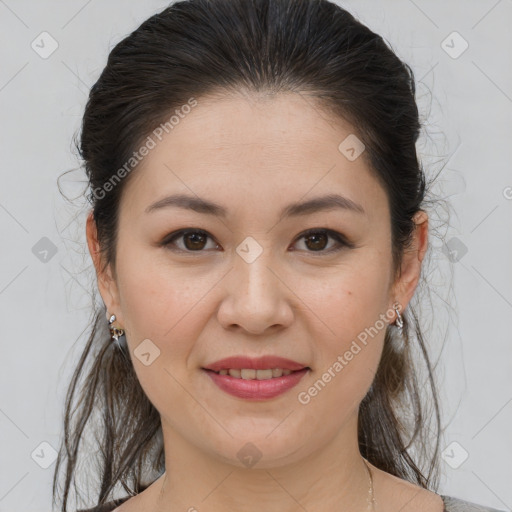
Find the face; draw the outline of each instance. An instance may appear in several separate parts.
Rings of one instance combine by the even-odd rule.
[[[363,155],[351,162],[337,147],[354,129],[341,119],[333,119],[298,95],[288,94],[266,99],[251,97],[198,98],[198,105],[152,148],[126,186],[120,208],[116,271],[98,275],[99,288],[109,312],[117,314],[116,326],[124,327],[134,367],[146,395],[161,414],[165,443],[177,450],[186,445],[220,461],[241,466],[240,455],[251,442],[262,456],[258,467],[271,467],[299,460],[334,441],[342,432],[353,437],[358,406],[370,386],[379,363],[387,324],[395,320],[392,304],[398,300],[404,309],[416,286],[426,239],[426,222],[422,223],[419,251],[405,256],[401,282],[393,282],[390,217],[386,193],[372,176]],[[243,398],[226,392],[214,382],[204,367],[234,354],[256,358],[265,355],[286,357],[309,368],[295,386],[271,398]],[[147,210],[154,204],[175,193],[217,204],[225,215],[169,204]],[[330,195],[338,195],[357,205],[354,209],[338,206],[304,209],[281,215],[292,204],[299,204]],[[88,243],[94,257],[94,226],[88,221]]]

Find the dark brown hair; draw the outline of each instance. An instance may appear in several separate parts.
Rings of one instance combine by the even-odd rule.
[[[112,187],[105,187],[117,170],[122,168],[156,126],[166,122],[175,109],[205,95],[244,91],[269,94],[295,92],[325,111],[349,121],[365,145],[364,155],[373,174],[384,188],[389,201],[394,272],[399,277],[403,252],[410,246],[414,214],[426,206],[427,183],[415,147],[421,128],[415,96],[415,83],[412,69],[401,61],[386,42],[341,7],[326,0],[193,0],[177,2],[148,19],[112,49],[105,67],[90,93],[84,113],[78,149],[88,175],[90,191],[87,198],[93,210],[104,265],[115,270],[117,233],[120,198],[135,169]],[[92,331],[72,377],[66,399],[63,439],[54,473],[53,498],[55,505],[60,464],[67,460],[60,510],[66,512],[72,480],[76,478],[87,426],[99,424],[89,445],[94,469],[100,480],[93,504],[102,504],[114,498],[113,491],[120,485],[129,495],[141,492],[165,471],[160,417],[138,382],[126,345],[120,350],[110,341],[104,307],[93,309]],[[434,377],[417,315],[411,305],[404,313],[404,341],[397,339],[396,328],[387,327],[382,357],[374,381],[359,408],[359,442],[361,454],[378,468],[425,488],[437,488],[440,415]],[[420,382],[412,351],[417,349],[426,370],[426,382]],[[432,410],[426,410],[422,395],[424,387],[431,393]],[[94,490],[85,488],[88,498]]]

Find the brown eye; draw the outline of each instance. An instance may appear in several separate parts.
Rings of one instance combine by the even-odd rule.
[[[301,235],[298,240],[304,239],[304,243],[306,252],[312,252],[329,253],[339,251],[345,247],[350,248],[356,247],[344,237],[338,232],[326,229],[310,229]],[[335,240],[334,244],[328,247],[329,238]]]
[[[201,233],[188,233],[184,235],[185,247],[190,250],[196,250],[204,248],[206,241],[207,236]]]
[[[307,247],[315,251],[324,249],[328,243],[329,236],[324,233],[313,233],[305,237],[306,243],[305,241]]]
[[[201,230],[183,230],[173,234],[161,244],[165,246],[174,246],[176,240],[182,240],[183,242],[182,246],[175,249],[168,247],[172,250],[187,252],[202,252],[205,247],[210,236],[205,232]]]

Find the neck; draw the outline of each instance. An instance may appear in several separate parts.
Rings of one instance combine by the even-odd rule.
[[[210,512],[218,512],[232,509],[237,510],[263,509],[267,512],[296,512],[299,508],[312,512],[323,510],[334,510],[346,512],[365,512],[370,510],[368,502],[371,487],[368,468],[359,451],[357,435],[357,415],[347,421],[343,429],[336,434],[329,443],[316,447],[312,452],[298,460],[284,464],[274,459],[263,464],[264,457],[252,467],[240,467],[239,461],[222,461],[191,444],[162,423],[166,457],[166,471],[162,477],[154,510],[165,512],[177,510],[202,510]]]

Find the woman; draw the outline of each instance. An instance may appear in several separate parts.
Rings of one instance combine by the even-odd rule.
[[[428,216],[425,209],[426,181],[414,147],[420,131],[413,73],[378,36],[338,6],[325,0],[194,0],[176,3],[149,19],[111,51],[107,65],[90,94],[83,121],[80,148],[90,182],[92,208],[85,227],[104,308],[96,313],[94,328],[73,379],[67,401],[65,439],[54,474],[54,494],[64,451],[68,458],[62,509],[66,512],[71,480],[77,472],[79,448],[93,413],[101,413],[101,429],[94,434],[99,443],[101,483],[95,511],[265,511],[326,510],[396,512],[493,510],[436,493],[440,417],[434,382],[417,317],[409,304],[416,290],[428,246]],[[426,439],[428,424],[412,356],[416,343],[423,354],[433,398],[437,443],[432,450]],[[86,375],[76,408],[72,405],[80,375]],[[114,501],[112,491],[121,484],[124,497]]]

